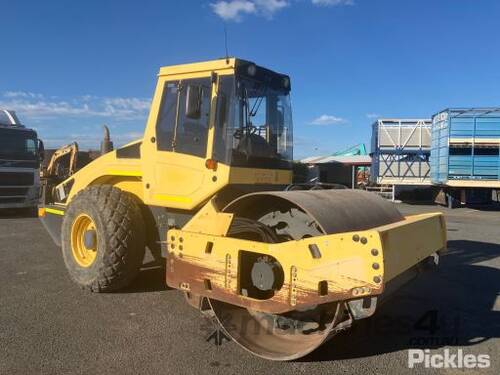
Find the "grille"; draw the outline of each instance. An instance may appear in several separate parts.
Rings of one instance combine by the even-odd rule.
[[[14,161],[10,160],[0,159],[0,168],[38,168],[40,164],[36,161]]]
[[[22,186],[33,185],[34,181],[34,173],[12,172],[0,172],[0,186]]]
[[[0,197],[0,204],[7,203],[20,203],[24,202],[24,198],[4,198]]]
[[[3,188],[5,187],[0,187],[0,197],[11,196],[25,196],[27,193],[29,188],[21,187],[20,188],[16,187],[11,187]]]

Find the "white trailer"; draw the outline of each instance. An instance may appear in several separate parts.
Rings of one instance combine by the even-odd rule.
[[[371,178],[374,183],[389,185],[411,185],[416,186],[431,185],[430,171],[431,129],[431,119],[379,119],[372,126],[372,145],[371,149],[372,163]]]

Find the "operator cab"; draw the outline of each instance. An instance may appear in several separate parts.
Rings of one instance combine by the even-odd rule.
[[[229,74],[219,73],[218,82],[215,74],[206,77],[170,80],[165,83],[156,126],[156,132],[159,151],[171,151],[214,160],[229,166],[275,169],[290,169],[292,158],[292,121],[290,99],[290,78],[285,75],[273,72],[247,61],[234,59],[234,67]],[[209,148],[211,127],[213,122],[213,146]],[[216,99],[216,105],[212,107],[213,99]],[[215,110],[215,116],[211,116],[211,110]]]
[[[292,182],[292,125],[290,99],[290,78],[247,61],[234,58],[229,58],[196,63],[161,67],[148,121],[140,150],[142,182],[145,202],[150,205],[163,206],[191,211],[216,194],[220,197],[223,191],[236,189],[240,192],[281,188]]]

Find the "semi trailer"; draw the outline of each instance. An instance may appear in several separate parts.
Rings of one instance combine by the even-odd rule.
[[[436,201],[451,208],[464,204],[490,203],[494,195],[498,196],[500,189],[500,107],[490,107],[488,108],[449,108],[441,111],[432,117],[431,181],[435,185],[441,189]]]

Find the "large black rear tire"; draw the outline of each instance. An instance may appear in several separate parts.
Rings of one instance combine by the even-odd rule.
[[[118,290],[130,284],[136,277],[142,264],[145,251],[145,235],[144,224],[139,205],[133,195],[110,185],[102,185],[87,187],[76,195],[66,211],[62,226],[62,252],[66,266],[72,279],[83,288],[96,292],[110,292]]]

